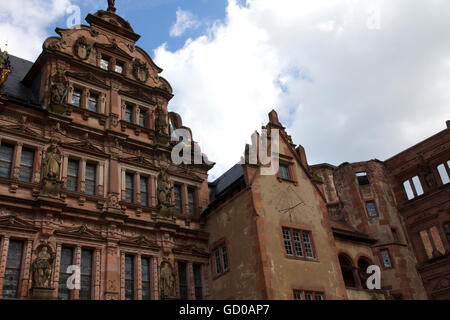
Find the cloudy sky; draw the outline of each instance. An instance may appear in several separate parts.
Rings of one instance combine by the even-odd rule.
[[[212,180],[238,161],[252,133],[267,122],[267,114],[275,108],[295,143],[305,146],[310,164],[326,162],[336,165],[346,161],[351,162],[377,158],[383,160],[445,128],[445,121],[450,119],[450,2],[446,0],[242,0],[116,0],[117,13],[125,17],[142,37],[138,44],[149,52],[157,64],[164,69],[163,76],[171,82],[175,95],[168,108],[181,114],[185,125],[193,128],[194,138],[216,166],[211,172]],[[36,58],[46,37],[52,35],[56,26],[64,27],[72,12],[70,5],[80,6],[82,19],[90,12],[106,7],[106,0],[52,0],[46,1],[17,0],[4,3],[0,8],[0,44],[8,40],[10,53],[32,60]]]

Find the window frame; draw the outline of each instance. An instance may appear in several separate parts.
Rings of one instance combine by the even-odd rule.
[[[179,294],[179,298],[182,300],[188,300],[189,298],[189,289],[188,270],[188,262],[186,261],[178,260],[177,263],[178,286]],[[182,274],[180,272],[180,265],[184,266],[184,270],[185,282],[183,281],[182,283],[181,278]],[[182,294],[182,289],[186,291],[186,295],[185,298],[181,296]]]
[[[125,199],[124,199],[126,203],[132,204],[134,203],[136,198],[135,193],[135,189],[134,182],[135,174],[130,172],[126,172],[125,175]],[[127,180],[128,177],[131,177],[131,188],[128,187]],[[128,196],[131,195],[131,200],[130,202]]]
[[[95,258],[95,250],[93,250],[89,248],[81,248],[80,267],[80,285],[79,296],[79,300],[87,300],[85,301],[93,300],[93,296],[94,292],[93,287],[94,274]],[[83,252],[89,252],[91,255],[91,260],[90,273],[89,275],[85,274],[83,274],[83,267],[82,269],[83,261]],[[81,293],[83,286],[83,277],[88,277],[90,280],[89,286],[89,290],[90,298],[88,299],[81,299]]]
[[[72,91],[70,105],[74,106],[75,107],[81,108],[82,106],[83,89],[79,87],[75,86],[74,86]],[[79,98],[78,103],[79,104],[74,104],[74,97],[77,97]],[[77,95],[75,94],[77,91]],[[78,93],[79,93],[79,97],[78,97]]]
[[[374,218],[379,217],[379,214],[377,206],[375,200],[367,200],[369,201],[365,201],[365,207],[366,213],[369,218]],[[374,208],[376,214],[375,215],[371,215],[368,206],[369,204],[373,204],[373,208]]]
[[[189,210],[189,215],[192,217],[196,217],[197,215],[197,201],[196,197],[197,195],[197,191],[196,189],[192,187],[188,187],[187,190],[187,199]],[[191,202],[190,195],[192,195],[192,200]]]
[[[0,148],[5,147],[3,146],[9,147],[12,149],[10,162],[9,160],[1,159],[0,157],[0,162],[5,163],[6,163],[8,167],[8,163],[9,165],[9,174],[6,176],[0,176],[0,178],[9,179],[11,179],[12,175],[13,161],[14,163],[14,156],[16,145],[11,143],[2,142],[0,145]]]
[[[5,268],[4,281],[1,290],[2,295],[2,299],[20,299],[19,294],[21,294],[21,288],[22,278],[24,270],[24,260],[26,253],[26,239],[15,238],[11,238],[10,237],[6,256],[6,260],[4,263]],[[17,278],[17,282],[15,285],[15,297],[5,297],[5,287],[7,270],[15,270],[18,274]],[[19,268],[8,267],[9,256],[11,248],[11,242],[21,243],[21,252],[20,257]]]
[[[84,193],[91,196],[96,196],[97,194],[97,186],[98,182],[97,180],[98,168],[98,164],[91,162],[86,162],[85,165],[85,188]],[[88,166],[92,166],[94,169],[94,175],[93,180],[87,178],[87,170]],[[87,191],[87,187],[88,181],[91,183],[93,183],[93,193],[88,193]]]
[[[90,92],[89,97],[87,102],[87,106],[86,106],[88,110],[92,112],[99,113],[99,106],[100,94],[99,94],[96,92]],[[91,99],[92,99],[95,98],[95,110],[91,110]]]
[[[389,249],[390,248],[384,248],[379,250],[379,256],[383,270],[386,270],[395,269],[394,264],[391,253]],[[385,263],[382,252],[387,252],[389,258],[390,264],[390,265],[388,268],[385,264]]]
[[[150,181],[149,177],[144,175],[140,175],[139,183],[140,185],[140,205],[144,207],[150,207],[149,194],[149,181]],[[144,193],[142,190],[143,180],[145,180],[146,191]],[[145,198],[145,203],[143,203],[143,199]]]
[[[141,257],[141,300],[149,301],[152,300],[152,257],[142,256]],[[144,275],[142,264],[143,261],[148,261],[148,280],[142,280],[144,279],[143,275]],[[149,296],[148,294],[148,299],[144,299],[143,293],[144,283],[149,285],[148,286],[148,290]]]
[[[60,290],[59,286],[62,284],[66,284],[67,279],[63,280],[62,279],[61,274],[68,276],[69,277],[73,274],[67,273],[67,268],[63,273],[62,268],[61,260],[62,261],[64,247],[70,249],[72,254],[71,259],[69,266],[74,264],[75,259],[76,249],[74,246],[62,244],[61,247],[60,258],[59,271],[58,269],[59,275],[58,280],[57,295],[57,299],[60,300]],[[73,300],[73,291],[75,290],[67,289],[69,293],[69,299],[67,300]]]
[[[175,183],[173,186],[173,196],[175,209],[175,213],[181,215],[184,213],[183,206],[183,186],[179,184]],[[180,210],[178,212],[177,204],[179,203]],[[177,191],[179,191],[179,199],[177,199]]]
[[[284,252],[286,258],[302,260],[306,261],[319,262],[318,253],[315,244],[312,230],[297,228],[299,227],[283,226],[281,228],[281,234],[282,244]],[[305,242],[304,234],[306,234],[309,236],[310,244],[309,244],[312,251],[312,257],[307,254],[308,251]],[[286,244],[287,239],[285,237],[286,232],[288,232],[290,239],[290,246],[294,254],[289,254]],[[300,236],[300,242],[302,251],[300,256],[297,245],[299,241],[295,239],[297,238],[294,233],[298,233]]]
[[[213,280],[215,280],[221,277],[230,272],[230,261],[229,256],[228,243],[224,240],[222,240],[212,247],[211,252],[211,266],[212,270]],[[223,267],[226,263],[226,268]],[[217,267],[221,268],[219,271]],[[225,252],[223,251],[225,247]]]
[[[136,300],[136,291],[137,293],[136,286],[136,273],[135,275],[136,268],[135,270],[136,264],[136,256],[133,254],[129,253],[125,253],[124,256],[124,270],[123,268],[124,276],[123,280],[124,278],[125,285],[123,289],[124,291],[124,299],[128,301],[131,301]],[[127,265],[127,258],[131,258],[131,279],[127,279],[127,271],[126,273]],[[132,296],[131,300],[127,298],[127,289],[126,291],[127,286],[127,282],[131,283]]]
[[[203,300],[204,298],[203,287],[204,289],[203,278],[203,271],[204,265],[199,263],[193,263],[193,272],[194,284],[195,300]],[[199,269],[199,274],[200,278],[199,279],[200,285],[198,285],[196,279],[197,279],[196,274],[196,267],[200,268]],[[198,294],[198,293],[200,293],[200,298]]]
[[[27,182],[29,183],[33,182],[33,177],[35,162],[36,150],[32,148],[24,147],[22,147],[19,169],[19,181],[23,182]],[[24,151],[28,151],[32,153],[32,158],[31,165],[29,165],[23,164],[23,159]],[[30,174],[29,179],[23,180],[22,177],[23,168],[28,168],[26,169],[31,170]]]
[[[80,168],[81,160],[79,159],[72,158],[68,158],[67,166],[66,179],[66,190],[70,192],[79,192],[80,190]],[[74,163],[76,162],[77,164],[76,169],[77,171],[76,176],[70,175],[69,173],[69,169],[70,163]],[[69,184],[68,183],[69,179],[75,179],[75,190],[70,189],[68,188]]]
[[[326,295],[324,290],[317,289],[313,290],[300,288],[293,288],[291,292],[293,301],[316,301],[314,300],[322,301],[326,299]],[[307,294],[311,296],[311,299],[306,299]],[[299,299],[295,298],[297,297],[301,298]],[[318,297],[322,297],[319,300]]]
[[[111,58],[107,56],[103,55],[100,56],[100,61],[99,66],[102,70],[107,71],[111,70],[110,69],[111,63]],[[106,68],[104,68],[102,64],[103,62],[104,60],[106,63]]]

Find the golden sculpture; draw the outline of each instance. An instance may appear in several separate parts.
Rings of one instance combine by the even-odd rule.
[[[160,273],[160,293],[161,299],[173,299],[175,295],[174,296],[175,275],[171,266],[169,262],[168,263],[167,261],[162,263]]]

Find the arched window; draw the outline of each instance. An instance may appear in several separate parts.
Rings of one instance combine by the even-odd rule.
[[[356,288],[357,287],[353,271],[353,263],[351,258],[345,254],[341,253],[339,256],[339,261],[344,281],[346,287]]]
[[[367,268],[373,264],[368,258],[362,257],[358,259],[358,274],[360,278],[361,284],[364,289],[367,289],[367,285],[366,284],[367,280],[370,275],[368,274],[367,273]]]

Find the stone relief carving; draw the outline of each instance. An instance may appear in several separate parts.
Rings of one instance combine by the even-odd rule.
[[[51,111],[58,114],[64,114],[67,112],[67,108],[63,106],[64,104],[64,100],[67,95],[69,88],[67,79],[65,75],[65,70],[61,67],[57,65],[56,73],[53,77],[52,82],[50,89],[50,95]]]
[[[167,171],[167,167],[161,164],[160,172],[157,183],[157,190],[158,208],[159,206],[161,216],[169,218],[172,217],[174,205],[172,203],[172,192],[173,188],[170,183],[168,178]]]
[[[133,67],[132,69],[134,77],[138,80],[142,82],[146,82],[148,80],[149,76],[149,72],[148,67],[146,62],[143,62],[138,59],[135,59],[133,63]]]
[[[33,279],[33,288],[51,288],[51,280],[53,268],[53,263],[55,256],[51,249],[48,245],[44,245],[37,248],[37,256],[32,265]]]
[[[171,265],[168,261],[164,261],[161,265],[160,272],[160,296],[162,300],[169,299],[174,299],[175,297],[174,291],[175,287],[175,275],[173,269]]]
[[[42,183],[42,190],[44,195],[59,197],[61,191],[62,183],[60,179],[60,168],[62,156],[58,146],[61,141],[57,138],[52,137],[50,140],[50,145],[46,152],[46,156],[43,162],[42,173],[43,178]]]
[[[73,51],[74,49],[74,54],[82,60],[87,60],[91,52],[91,47],[84,36],[83,36],[79,38],[78,38],[74,44]]]

